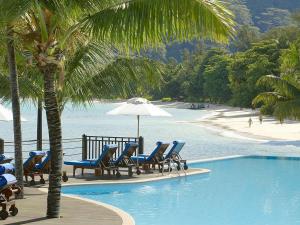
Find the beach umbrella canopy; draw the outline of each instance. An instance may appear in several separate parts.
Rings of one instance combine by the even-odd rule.
[[[140,116],[144,116],[163,117],[171,117],[172,115],[164,110],[150,103],[147,99],[143,98],[133,98],[126,101],[128,102],[123,103],[118,107],[112,110],[107,113],[109,115],[128,115],[137,116],[138,124],[137,133],[137,137],[139,137],[139,124]]]
[[[2,105],[0,103],[0,121],[11,121],[13,120],[13,116],[12,111],[6,108]],[[21,121],[26,121],[26,119],[22,118],[21,117]]]

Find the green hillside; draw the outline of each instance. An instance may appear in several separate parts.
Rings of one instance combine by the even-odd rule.
[[[300,10],[300,0],[227,0],[225,4],[228,4],[228,7],[234,12],[238,26],[249,25],[257,28],[261,32],[265,32],[273,28],[280,26],[286,26],[293,25],[293,22],[291,18],[291,13]],[[192,51],[197,47],[198,42],[194,41],[195,42],[179,43],[173,43],[166,47],[166,52],[165,57],[168,58],[173,57],[179,61],[181,61],[182,57],[182,53],[184,49],[189,49],[187,50]]]

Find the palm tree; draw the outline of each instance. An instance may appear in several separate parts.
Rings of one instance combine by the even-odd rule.
[[[15,55],[14,38],[13,26],[8,25],[7,28],[7,42],[8,64],[10,76],[10,80],[11,98],[12,102],[13,120],[14,133],[15,157],[15,173],[21,192],[16,196],[19,198],[23,198],[23,168],[22,145],[22,141],[21,122],[20,107],[19,92],[19,88],[17,70]]]
[[[273,89],[273,91],[267,92],[262,93],[255,97],[253,101],[253,105],[256,106],[260,104],[264,104],[261,108],[261,112],[263,113],[270,109],[272,110],[275,117],[282,122],[283,120],[288,118],[291,119],[300,119],[300,84],[298,80],[292,75],[286,75],[279,77],[272,75],[262,76],[258,81],[258,85],[263,85]]]
[[[18,16],[18,28],[16,32],[22,39],[23,48],[31,51],[34,61],[33,66],[38,68],[43,77],[44,83],[44,99],[48,125],[49,137],[52,160],[49,181],[47,212],[47,218],[59,217],[61,185],[62,146],[60,110],[58,103],[57,83],[55,77],[59,77],[63,81],[65,65],[65,59],[73,55],[77,47],[94,39],[100,42],[111,44],[129,54],[146,46],[152,47],[167,40],[173,39],[184,40],[194,38],[207,38],[226,42],[234,32],[234,25],[231,14],[217,1],[195,0],[133,0],[89,1],[73,0],[49,1],[11,0],[1,2],[0,11],[7,13],[7,19]]]

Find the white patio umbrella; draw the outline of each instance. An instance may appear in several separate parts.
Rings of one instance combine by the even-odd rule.
[[[12,111],[6,108],[2,105],[0,103],[0,121],[11,121],[13,120],[13,116]],[[25,118],[21,117],[21,121],[28,121]]]
[[[140,124],[140,116],[144,116],[163,117],[171,117],[172,115],[164,110],[150,103],[147,99],[141,98],[133,98],[126,101],[128,102],[123,103],[118,107],[112,110],[107,113],[109,115],[130,115],[137,116],[138,123],[137,130],[137,136],[138,138],[140,134],[139,130]]]

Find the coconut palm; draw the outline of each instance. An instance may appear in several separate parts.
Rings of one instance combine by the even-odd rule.
[[[265,92],[258,95],[253,101],[254,106],[261,104],[263,104],[261,111],[263,112],[270,108],[273,110],[273,115],[282,122],[285,118],[294,119],[300,119],[300,84],[298,80],[292,75],[286,75],[279,77],[272,75],[262,76],[258,81],[258,85],[263,85],[274,90],[270,92]]]
[[[16,63],[15,54],[14,37],[13,26],[7,25],[7,56],[10,78],[10,85],[12,105],[13,116],[14,138],[15,152],[14,150],[15,156],[15,166],[16,164],[15,173],[21,192],[17,196],[17,198],[23,198],[23,168],[22,145],[22,141],[21,122],[20,107],[19,92],[19,88]]]
[[[32,66],[36,67],[42,75],[44,84],[44,99],[47,118],[51,153],[52,159],[49,180],[47,215],[49,217],[59,217],[61,184],[62,150],[61,124],[57,88],[62,82],[56,82],[58,76],[60,81],[64,80],[65,69],[65,60],[74,54],[77,47],[89,42],[93,39],[105,43],[111,44],[122,51],[126,51],[129,54],[146,46],[154,47],[158,44],[171,39],[184,40],[194,38],[208,38],[213,40],[226,41],[234,33],[232,15],[218,1],[194,0],[112,0],[97,1],[65,0],[56,1],[36,0],[11,0],[0,2],[1,20],[15,21],[22,49],[30,51],[32,55]]]

